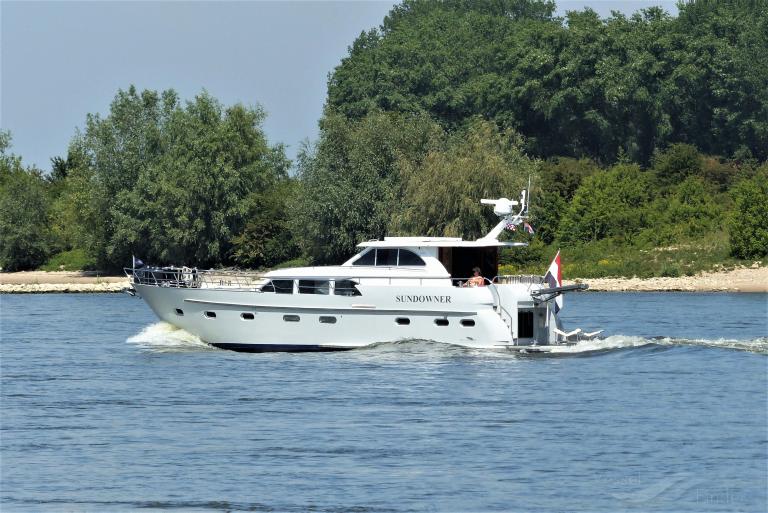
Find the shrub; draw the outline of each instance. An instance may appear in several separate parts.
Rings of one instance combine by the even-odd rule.
[[[739,182],[732,191],[734,206],[729,222],[729,229],[731,252],[734,256],[744,259],[755,258],[768,255],[768,164],[764,164],[753,178]]]
[[[91,270],[96,269],[96,264],[94,259],[87,254],[85,250],[81,249],[73,249],[73,250],[61,252],[51,257],[40,269],[44,271],[57,271],[61,270],[68,271]]]

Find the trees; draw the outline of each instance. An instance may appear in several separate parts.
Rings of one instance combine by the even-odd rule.
[[[587,177],[577,191],[560,224],[559,239],[566,242],[586,242],[599,240],[608,237],[616,237],[629,242],[643,228],[648,226],[648,208],[650,181],[648,174],[642,171],[639,166],[632,164],[618,164],[608,170]]]
[[[38,169],[25,169],[22,165],[21,158],[9,153],[11,138],[9,132],[0,131],[0,268],[6,271],[14,271],[32,269],[43,263],[49,254],[51,247],[51,234],[47,223],[48,199],[45,181]]]
[[[480,204],[480,198],[516,197],[528,179],[537,173],[536,163],[525,156],[521,149],[522,143],[518,135],[510,131],[499,131],[493,123],[475,119],[465,130],[447,137],[446,144],[429,152],[421,162],[402,161],[402,175],[404,183],[403,207],[390,226],[393,232],[414,235],[419,234],[473,238],[481,237],[498,223],[498,218],[485,206]]]
[[[768,45],[764,30],[768,23],[768,11],[755,2],[691,2],[680,5],[678,17],[672,17],[657,7],[644,9],[629,17],[617,13],[603,20],[593,11],[569,12],[563,21],[552,17],[552,3],[522,0],[505,2],[413,1],[394,7],[380,29],[361,34],[329,80],[328,107],[353,119],[361,119],[373,110],[411,113],[426,112],[446,129],[457,129],[477,115],[523,134],[530,154],[540,157],[565,156],[593,158],[604,165],[614,162],[619,152],[646,166],[656,151],[677,142],[692,145],[707,154],[727,156],[747,148],[759,161],[768,158]]]
[[[235,263],[260,265],[261,260],[242,248],[249,224],[273,225],[285,216],[282,211],[271,196],[287,179],[288,162],[281,145],[269,146],[261,127],[264,117],[262,109],[236,105],[226,108],[205,91],[182,106],[175,92],[138,91],[132,87],[117,94],[106,117],[89,116],[84,134],[75,137],[70,145],[64,191],[55,208],[68,222],[73,241],[90,252],[103,269],[116,269],[129,262],[132,254],[140,255],[148,261],[161,264],[172,263],[206,266]],[[263,231],[251,230],[251,236],[258,237]],[[260,209],[261,202],[272,206]]]
[[[745,259],[752,258],[758,258],[768,255],[768,164],[764,164],[753,178],[743,180],[736,185],[732,192],[734,203],[734,208],[729,220],[729,229],[731,245],[731,251],[734,256]]]
[[[402,162],[420,162],[441,134],[439,127],[423,115],[402,115],[373,112],[360,120],[351,120],[338,113],[327,112],[321,123],[321,136],[316,146],[304,148],[299,157],[300,190],[293,208],[295,212],[293,226],[304,252],[317,263],[340,262],[352,255],[357,244],[361,241],[384,236],[394,215],[401,209],[402,187],[400,171]]]

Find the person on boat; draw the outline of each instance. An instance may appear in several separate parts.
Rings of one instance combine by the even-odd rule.
[[[481,273],[481,269],[478,267],[473,267],[473,276],[462,286],[467,287],[481,287],[485,285],[485,280]]]

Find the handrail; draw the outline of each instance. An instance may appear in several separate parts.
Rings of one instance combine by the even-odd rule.
[[[132,283],[164,287],[185,288],[221,288],[260,291],[261,286],[265,284],[266,280],[339,281],[343,280],[356,281],[386,280],[389,285],[398,281],[419,279],[419,285],[424,285],[424,281],[437,280],[450,280],[452,286],[458,286],[470,279],[450,276],[420,276],[382,275],[366,276],[356,275],[306,276],[294,276],[288,275],[269,277],[262,273],[232,270],[203,270],[185,267],[170,267],[162,268],[147,267],[143,268],[124,268],[125,274],[130,278]],[[491,279],[483,278],[486,285],[491,286],[514,284],[539,284],[544,282],[543,277],[521,275],[517,276],[501,275]],[[323,288],[327,285],[317,286],[306,284],[302,288]]]

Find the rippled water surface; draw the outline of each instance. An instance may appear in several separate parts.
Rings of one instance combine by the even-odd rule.
[[[190,335],[159,323],[140,299],[119,295],[0,295],[1,324],[0,497],[3,511],[485,511],[765,511],[767,507],[768,295],[589,293],[569,296],[563,311],[567,327],[606,328],[606,338],[547,356],[519,356],[413,341],[338,353],[294,354],[244,354],[211,349]]]

